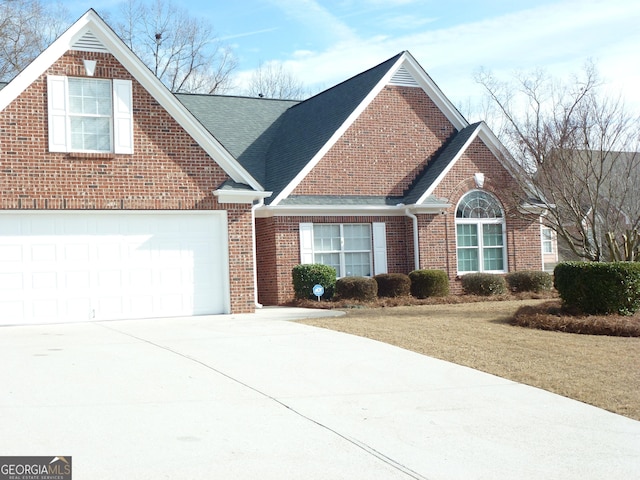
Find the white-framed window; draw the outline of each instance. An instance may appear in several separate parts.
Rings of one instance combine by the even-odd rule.
[[[555,254],[555,249],[554,247],[555,243],[555,236],[554,231],[550,228],[546,227],[542,227],[541,231],[542,245],[542,250],[544,254]]]
[[[456,226],[457,260],[458,273],[484,272],[501,273],[507,271],[506,238],[506,231],[503,210],[498,200],[490,193],[480,190],[473,190],[464,195],[461,199],[456,210]]]
[[[49,76],[47,80],[48,90],[49,150],[55,152],[121,153],[126,154],[133,153],[132,84],[130,80],[115,80],[81,77]]]
[[[384,223],[346,223],[342,224],[302,223],[300,229],[301,263],[318,263],[335,267],[338,277],[355,276],[370,276],[380,273],[386,273],[387,266],[386,253],[386,229]]]

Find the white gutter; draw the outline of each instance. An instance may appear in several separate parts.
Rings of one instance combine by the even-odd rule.
[[[256,230],[256,226],[255,222],[256,218],[255,214],[256,210],[264,205],[264,198],[260,198],[257,203],[254,204],[251,209],[252,237],[253,270],[254,292],[254,303],[256,308],[259,309],[264,306],[258,302],[258,289],[257,266],[257,249]]]
[[[418,224],[418,220],[416,215],[410,211],[410,207],[405,208],[405,215],[413,220],[413,232],[414,254],[414,270],[420,269],[420,256],[419,243]]]

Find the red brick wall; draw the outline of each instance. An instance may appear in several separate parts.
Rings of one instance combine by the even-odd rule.
[[[110,54],[70,51],[65,54],[15,100],[0,113],[0,209],[186,209],[228,209],[226,205],[219,205],[211,193],[228,177],[221,167],[213,160]],[[85,76],[82,59],[97,59],[96,78],[116,78],[133,80],[134,155],[48,153],[47,75]],[[233,312],[253,311],[253,297],[247,298],[249,288],[253,293],[250,205],[238,205],[229,210],[229,239],[231,282],[231,307]]]
[[[454,132],[454,127],[425,93],[422,89],[387,85],[293,192],[294,195],[382,195],[399,196],[408,187],[430,158]]]

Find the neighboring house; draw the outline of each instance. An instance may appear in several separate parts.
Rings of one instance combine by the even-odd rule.
[[[543,268],[539,211],[518,215],[526,206],[513,204],[517,187],[511,173],[518,167],[504,157],[500,143],[484,123],[469,125],[410,54],[405,51],[381,64],[303,102],[170,93],[91,9],[0,92],[0,301],[1,323],[42,322],[252,312],[258,302],[277,305],[292,298],[291,269],[295,264],[317,262],[335,266],[339,276],[411,271],[421,267],[447,270],[454,291],[460,291],[459,276],[471,271],[502,272]]]

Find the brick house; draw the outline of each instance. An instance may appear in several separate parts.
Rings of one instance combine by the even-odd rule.
[[[539,212],[514,215],[524,207],[513,203],[515,166],[502,156],[500,143],[484,123],[469,125],[410,54],[403,52],[377,66],[302,102],[211,95],[171,94],[95,13],[90,10],[13,80],[0,90],[0,298],[1,324],[251,312],[257,304],[277,304],[292,298],[291,268],[298,263],[320,262],[336,266],[340,276],[412,271],[416,268],[446,269],[455,291],[459,275],[472,271],[502,272],[543,268]]]

